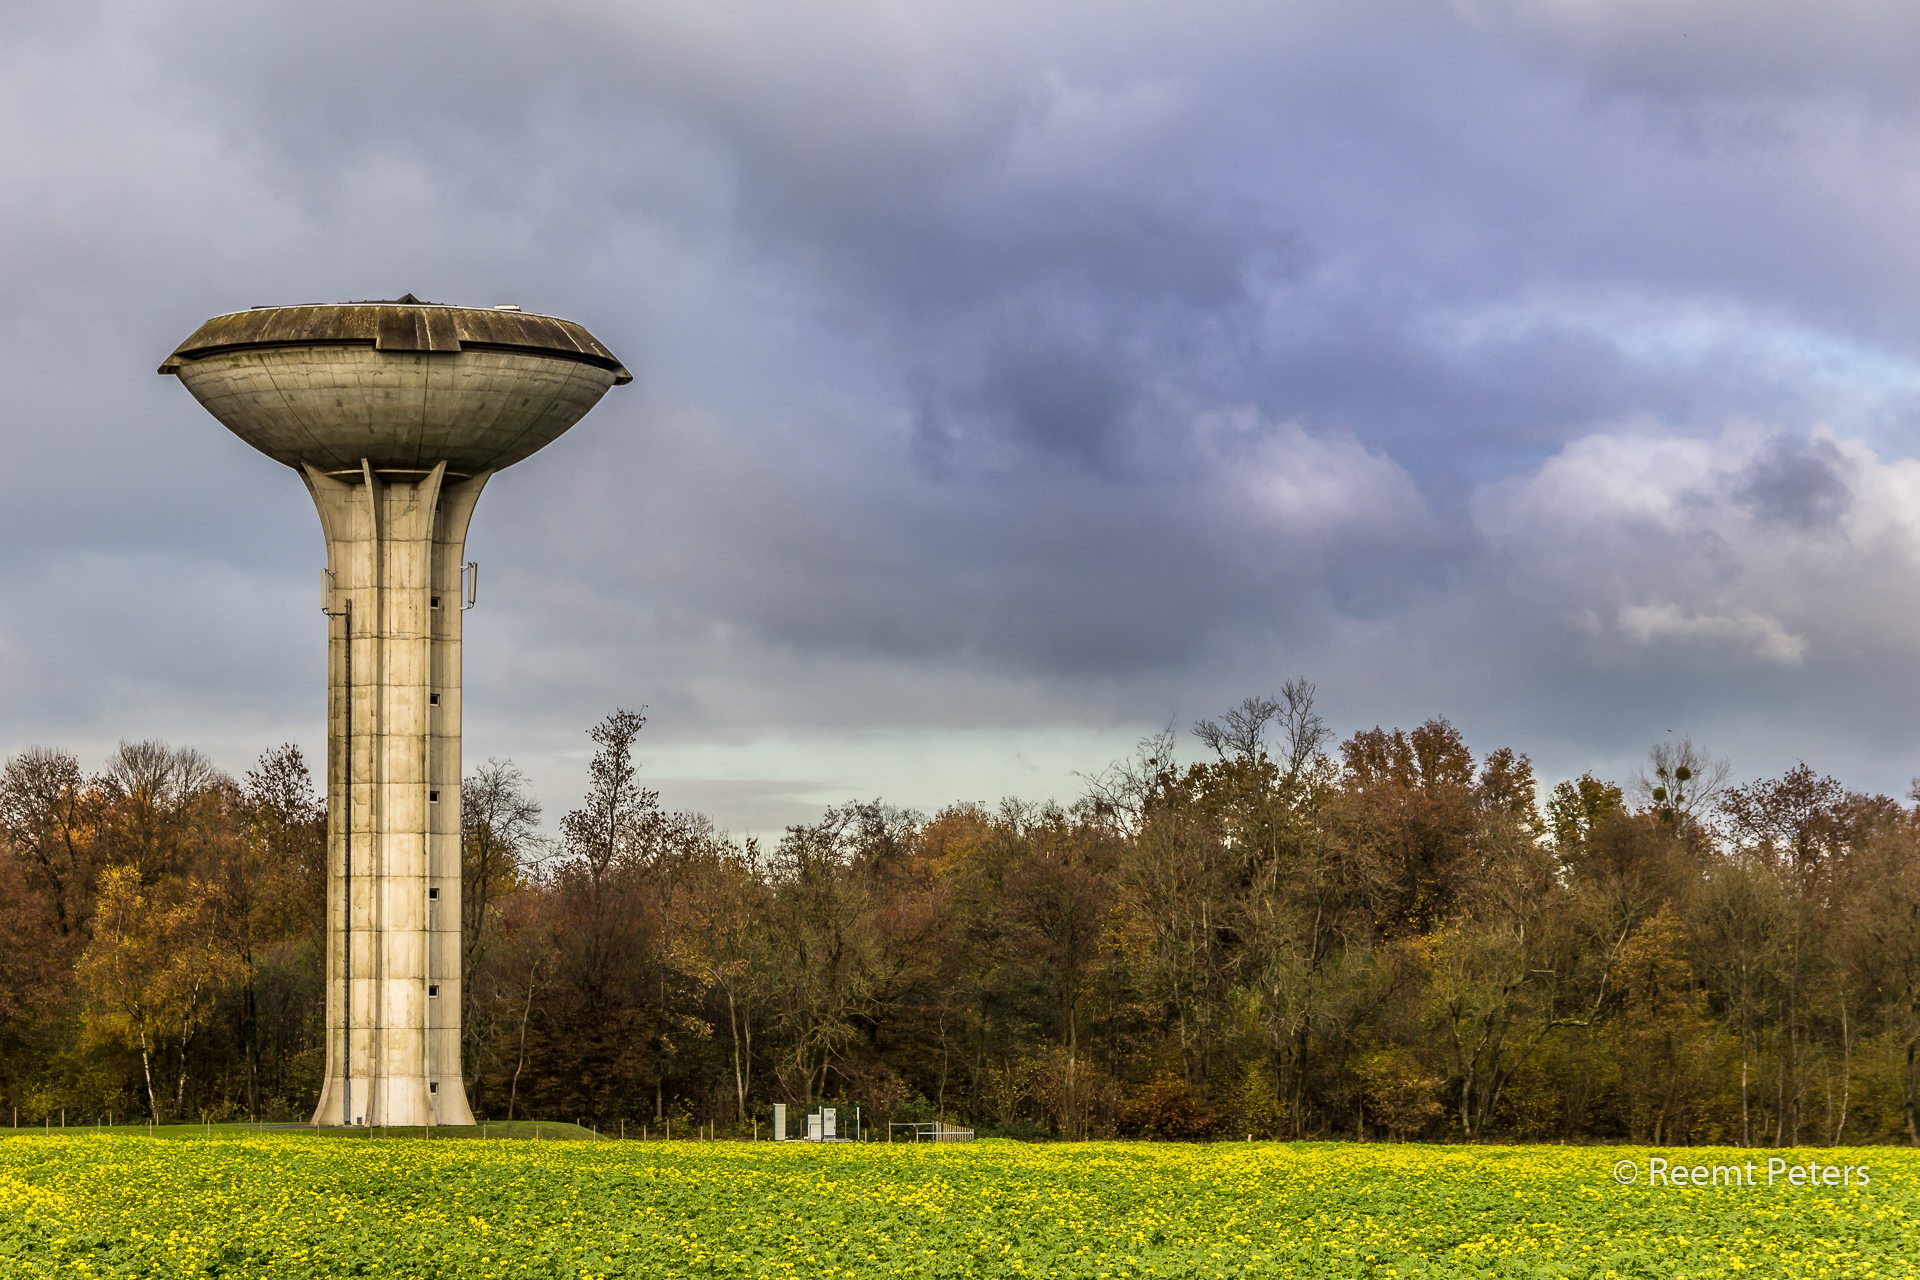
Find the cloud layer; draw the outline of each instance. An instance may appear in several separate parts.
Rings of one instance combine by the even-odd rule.
[[[318,533],[295,478],[227,437],[153,366],[206,315],[250,304],[398,295],[520,304],[582,320],[638,374],[569,436],[490,486],[472,535],[487,581],[468,650],[470,754],[519,758],[559,808],[579,785],[584,726],[618,703],[651,707],[649,770],[734,829],[771,830],[833,797],[879,792],[916,805],[1001,791],[1064,796],[1138,734],[1307,673],[1341,727],[1451,715],[1477,744],[1533,751],[1546,773],[1620,771],[1673,728],[1759,774],[1804,757],[1861,785],[1899,791],[1915,769],[1915,454],[1920,96],[1899,57],[1920,22],[1886,6],[1429,3],[1164,6],[856,3],[756,6],[493,3],[285,7],[26,3],[0,52],[0,359],[8,456],[0,491],[0,751],[154,734],[207,747],[231,768],[284,737],[319,747]]]

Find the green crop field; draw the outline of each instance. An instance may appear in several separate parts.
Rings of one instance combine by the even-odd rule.
[[[1302,1144],[977,1143],[957,1146],[372,1140],[308,1134],[220,1134],[189,1140],[54,1132],[0,1138],[0,1277],[69,1275],[306,1277],[877,1276],[1866,1277],[1920,1276],[1920,1151],[1883,1149],[1776,1152]],[[1791,1173],[1808,1162],[1846,1167],[1843,1185],[1798,1185],[1824,1176]],[[1695,1186],[1688,1164],[1723,1165],[1723,1185]]]

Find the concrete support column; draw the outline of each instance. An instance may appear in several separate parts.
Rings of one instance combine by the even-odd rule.
[[[329,675],[328,796],[329,834],[326,1076],[314,1123],[401,1126],[471,1124],[460,1060],[461,955],[460,734],[462,579],[465,531],[488,473],[452,477],[443,461],[428,471],[379,471],[364,462],[357,474],[302,469],[321,519],[328,550]]]

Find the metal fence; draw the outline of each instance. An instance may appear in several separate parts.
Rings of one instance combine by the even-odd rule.
[[[973,1129],[950,1126],[938,1121],[928,1122],[896,1122],[890,1125],[889,1141],[928,1142],[949,1142],[972,1141],[975,1135]]]

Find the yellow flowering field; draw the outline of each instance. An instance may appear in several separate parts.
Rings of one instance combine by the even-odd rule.
[[[1884,1148],[1780,1152],[1302,1144],[978,1143],[954,1146],[370,1140],[307,1134],[265,1134],[190,1140],[58,1134],[0,1137],[0,1276],[471,1277],[719,1276],[1314,1277],[1871,1277],[1920,1276],[1920,1152]],[[1780,1161],[1771,1185],[1692,1185],[1685,1164],[1757,1165],[1763,1179],[1769,1155]],[[1809,1161],[1869,1170],[1840,1185],[1795,1185],[1782,1169]]]

